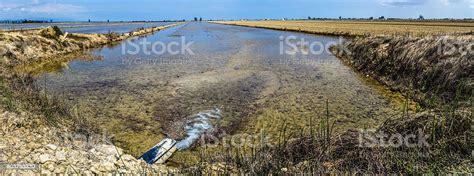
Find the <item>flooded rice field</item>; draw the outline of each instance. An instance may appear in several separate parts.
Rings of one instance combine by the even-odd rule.
[[[133,31],[139,28],[148,28],[168,25],[174,22],[158,22],[136,23],[87,23],[48,23],[26,24],[0,24],[0,29],[25,29],[38,28],[42,28],[50,26],[56,26],[60,27],[63,31],[71,33],[100,33],[102,34],[111,32],[122,33]]]
[[[222,117],[213,122],[213,134],[217,136],[240,134],[259,134],[263,129],[272,141],[277,141],[284,125],[289,134],[310,130],[310,119],[316,122],[325,117],[328,108],[331,120],[335,121],[335,131],[339,132],[349,128],[374,127],[387,118],[398,117],[403,113],[404,98],[390,91],[371,80],[357,74],[328,52],[306,55],[301,52],[294,54],[281,54],[281,39],[292,36],[311,42],[317,41],[326,44],[340,42],[340,38],[280,31],[196,22],[166,29],[156,33],[85,53],[98,59],[78,59],[51,69],[46,69],[37,76],[37,84],[46,88],[50,93],[59,95],[73,103],[78,110],[79,116],[90,119],[109,135],[117,145],[138,156],[165,137],[170,137],[178,140],[187,137],[186,125],[194,114],[204,111],[218,109]],[[146,39],[152,43],[158,41],[164,43],[176,42],[180,43],[184,40],[193,44],[189,47],[192,52],[180,53],[148,54],[149,46],[136,54],[125,54],[124,51],[135,50],[135,45]],[[198,146],[191,150],[179,152],[171,160],[178,162],[197,156]],[[298,49],[305,50],[307,46],[297,45]]]

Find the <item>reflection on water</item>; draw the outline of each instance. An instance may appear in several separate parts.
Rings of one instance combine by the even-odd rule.
[[[107,25],[108,24],[103,25],[93,26],[78,27],[66,28],[61,28],[63,31],[71,33],[101,33],[101,34],[113,32],[119,33],[123,33],[132,31],[136,30],[140,28],[147,28],[163,26],[168,25],[173,23],[169,22],[154,22],[152,23],[138,23],[126,24],[128,23],[123,24]]]
[[[136,30],[140,28],[148,28],[168,25],[174,22],[149,22],[147,23],[45,23],[23,24],[0,24],[0,29],[12,30],[13,29],[23,29],[40,28],[44,28],[50,26],[56,26],[60,27],[63,31],[71,33],[99,33],[103,34],[111,32],[122,33],[128,32]]]
[[[69,62],[74,60],[75,61],[85,61],[89,62],[101,60],[104,58],[100,55],[94,55],[87,53],[73,53],[62,57],[62,58],[58,59],[54,58],[55,59],[49,59],[43,60],[40,62],[29,64],[23,65],[19,65],[15,67],[15,71],[22,73],[30,74],[31,75],[36,76],[47,73],[54,73],[58,74],[62,71],[66,69],[69,69]]]
[[[167,29],[146,37],[147,41],[178,42],[184,37],[189,41],[195,42],[190,49],[196,54],[153,54],[149,55],[142,51],[135,55],[123,54],[122,48],[131,47],[127,42],[108,48],[91,51],[91,55],[102,56],[101,60],[90,61],[76,60],[69,63],[69,68],[55,73],[45,73],[38,76],[38,83],[55,93],[61,94],[76,104],[80,110],[82,117],[91,119],[105,131],[113,135],[113,140],[120,146],[138,156],[166,136],[178,139],[186,137],[185,127],[193,115],[207,109],[220,108],[223,116],[213,131],[212,135],[245,133],[256,134],[263,129],[271,136],[270,140],[277,140],[284,123],[289,134],[310,130],[310,119],[317,120],[325,114],[325,101],[329,100],[330,115],[336,124],[336,131],[352,128],[368,127],[377,125],[385,119],[402,114],[401,98],[380,86],[369,82],[341,63],[332,54],[324,52],[318,55],[305,55],[300,53],[293,55],[280,54],[280,36],[296,36],[310,42],[318,41],[324,43],[338,41],[339,38],[253,28],[249,28],[196,22]],[[197,156],[191,151],[183,151],[177,153],[172,160],[183,161]],[[141,38],[136,38],[129,41],[139,43]]]

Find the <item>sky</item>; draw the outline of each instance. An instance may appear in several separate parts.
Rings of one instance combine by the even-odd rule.
[[[0,0],[0,20],[27,19],[45,20],[50,19],[64,21],[86,21],[90,19],[94,21],[103,21],[107,20],[116,21],[145,20],[172,20],[191,19],[195,17],[201,17],[205,19],[279,19],[283,18],[296,19],[311,17],[336,18],[341,16],[346,18],[350,17],[363,18],[383,16],[393,18],[417,18],[420,14],[427,18],[474,18],[474,0]]]

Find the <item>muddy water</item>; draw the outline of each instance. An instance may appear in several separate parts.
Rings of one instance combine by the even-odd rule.
[[[166,136],[181,140],[185,134],[184,127],[188,117],[201,111],[219,108],[222,112],[222,119],[216,123],[214,134],[258,134],[263,128],[271,140],[276,141],[285,123],[288,134],[309,131],[310,118],[316,123],[326,115],[326,101],[328,101],[331,120],[335,122],[336,131],[352,128],[372,127],[381,123],[384,119],[399,116],[402,112],[403,98],[362,77],[341,63],[331,54],[325,52],[317,55],[305,55],[301,53],[293,55],[280,54],[280,36],[292,36],[303,38],[307,41],[338,42],[339,38],[270,30],[204,23],[190,23],[173,28],[167,29],[145,37],[148,42],[159,41],[165,43],[176,41],[181,42],[183,36],[187,42],[193,42],[190,48],[194,54],[187,53],[175,55],[169,53],[148,55],[143,51],[135,55],[123,54],[121,50],[133,48],[126,42],[118,45],[91,51],[91,55],[100,56],[100,60],[81,60],[73,61],[59,71],[41,74],[38,78],[38,83],[52,92],[63,96],[75,104],[81,117],[90,119],[104,131],[113,136],[114,142],[137,156]],[[193,150],[178,153],[173,160],[178,161],[194,156]],[[135,44],[145,38],[137,38],[129,41]],[[305,50],[308,46],[298,45],[299,49]]]

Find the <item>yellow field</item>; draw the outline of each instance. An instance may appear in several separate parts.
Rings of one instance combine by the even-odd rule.
[[[330,20],[326,21],[306,20],[301,20],[299,21],[220,21],[215,23],[236,25],[254,27],[258,27],[282,30],[298,31],[317,34],[340,35],[408,35],[406,34],[419,36],[422,35],[441,35],[466,33],[474,31],[474,22],[470,21],[463,22],[433,21],[428,22],[418,21],[342,21]]]

